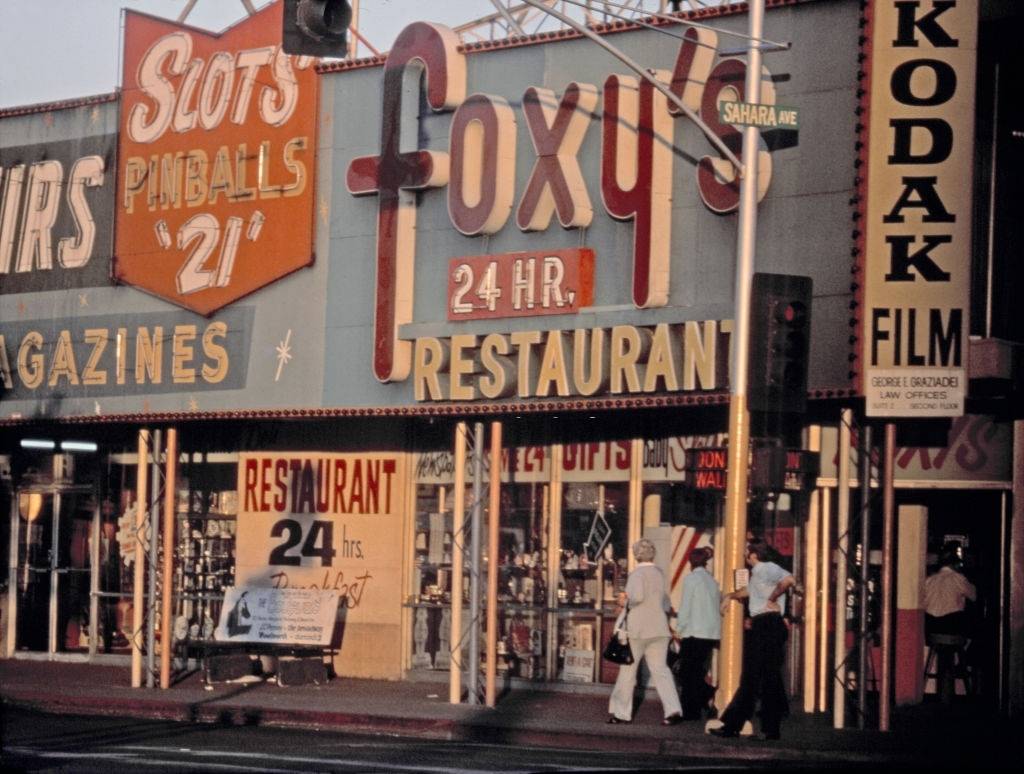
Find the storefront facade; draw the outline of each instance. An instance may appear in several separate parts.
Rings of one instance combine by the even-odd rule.
[[[405,28],[387,57],[320,66],[276,51],[280,5],[275,3],[217,37],[138,14],[127,14],[123,97],[2,113],[3,222],[0,252],[3,447],[8,529],[4,655],[99,658],[130,650],[138,471],[149,471],[149,510],[169,517],[155,494],[164,484],[160,450],[173,430],[178,439],[173,640],[182,644],[211,636],[225,586],[334,587],[344,598],[343,634],[335,664],[339,674],[397,679],[450,669],[452,595],[468,595],[469,577],[453,578],[453,553],[468,544],[453,515],[456,485],[488,487],[487,465],[456,470],[456,432],[501,432],[500,553],[480,561],[499,563],[499,671],[532,682],[606,682],[615,676],[596,656],[630,563],[628,546],[642,535],[654,539],[675,596],[691,549],[717,542],[723,521],[720,469],[687,465],[687,449],[707,449],[710,461],[726,444],[738,184],[716,141],[738,152],[738,131],[719,117],[719,101],[742,101],[744,61],[734,55],[747,16],[730,7],[699,15],[700,26],[602,29],[608,41],[653,71],[703,127],[625,66],[574,32],[464,47],[449,29],[423,22]],[[808,414],[787,426],[788,445],[821,454],[821,478],[751,495],[750,528],[767,535],[796,573],[807,573],[807,520],[821,519],[830,477],[824,438],[863,391],[861,318],[862,210],[859,2],[769,3],[765,36],[794,45],[766,56],[763,104],[800,107],[800,129],[765,129],[759,154],[757,271],[810,277],[813,284]],[[989,510],[1011,513],[1012,458],[986,481],[1007,494]],[[800,692],[819,667],[799,667],[804,638],[793,637],[792,690]],[[953,368],[954,341],[968,343],[945,317],[935,350]],[[1013,443],[1012,423],[995,418],[1005,449]],[[148,430],[152,458],[140,457],[139,430]],[[919,189],[904,204],[912,212],[927,193]]]

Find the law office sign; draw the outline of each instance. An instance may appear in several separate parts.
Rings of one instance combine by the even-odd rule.
[[[274,3],[222,33],[214,34],[130,11],[125,14],[123,86],[114,267],[114,278],[206,316],[312,262],[315,133],[317,109],[317,78],[311,57],[290,57],[280,49],[282,3]]]
[[[860,379],[868,416],[915,417],[959,416],[963,413],[968,344],[975,77],[978,3],[972,2],[875,0],[865,7],[870,56],[867,76],[868,141],[860,159],[867,162],[865,225],[861,250],[863,272],[861,319]]]

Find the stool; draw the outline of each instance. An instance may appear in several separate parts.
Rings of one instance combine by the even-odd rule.
[[[927,636],[927,642],[929,649],[925,663],[924,676],[926,684],[929,679],[936,679],[936,693],[943,704],[950,704],[956,692],[956,680],[962,681],[964,694],[970,695],[972,690],[970,669],[967,664],[966,655],[967,638],[960,635],[934,633]]]

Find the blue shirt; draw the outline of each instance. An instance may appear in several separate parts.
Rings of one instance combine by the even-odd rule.
[[[713,640],[718,640],[721,636],[721,620],[720,607],[721,597],[719,585],[712,575],[703,567],[698,567],[683,578],[682,597],[676,623],[677,631],[682,638],[690,637]]]
[[[748,587],[750,616],[755,616],[768,611],[766,609],[770,596],[779,582],[792,574],[773,562],[761,561],[752,567]],[[785,597],[784,595],[775,600],[781,612],[785,614]]]

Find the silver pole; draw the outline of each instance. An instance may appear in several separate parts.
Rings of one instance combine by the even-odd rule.
[[[479,620],[481,597],[481,539],[484,425],[478,421],[474,424],[473,463],[473,502],[471,523],[470,590],[469,606],[471,614],[467,688],[468,692],[468,703],[474,705],[479,703],[480,645],[480,624]]]
[[[725,550],[722,559],[727,579],[745,565],[750,418],[747,403],[750,299],[756,244],[757,212],[757,159],[759,135],[757,127],[747,126],[742,133],[743,172],[740,187],[734,298],[735,318],[732,336],[727,481],[725,497]],[[719,691],[720,701],[727,701],[739,687],[742,662],[742,613],[739,606],[732,605],[723,620]],[[756,42],[761,37],[764,18],[764,0],[751,0],[748,4],[750,45],[747,56],[744,102],[758,104],[761,98],[762,54]]]
[[[10,502],[10,540],[8,558],[9,573],[8,577],[6,629],[4,654],[5,658],[12,658],[15,652],[17,632],[17,611],[19,580],[19,570],[23,569],[27,572],[27,556],[24,568],[19,566],[18,557],[21,539],[22,541],[17,483],[12,480]]]
[[[882,572],[880,592],[882,597],[881,646],[881,678],[879,692],[879,731],[890,731],[891,687],[891,676],[890,665],[893,646],[893,606],[892,602],[895,504],[894,467],[896,436],[896,425],[892,421],[885,424],[884,446],[883,499],[883,531]]]
[[[146,684],[148,688],[155,688],[155,631],[157,606],[156,587],[156,578],[159,561],[158,549],[159,535],[157,526],[159,522],[160,496],[158,485],[160,474],[159,456],[161,447],[162,431],[158,429],[153,434],[152,461],[151,466],[153,483],[150,492],[150,504],[148,524],[149,542],[149,560],[147,614],[147,671]],[[168,632],[163,632],[165,647],[169,646]]]
[[[93,510],[92,522],[90,527],[91,543],[89,550],[89,585],[90,589],[88,653],[91,658],[97,653],[99,641],[99,584],[100,564],[101,502],[96,489],[96,504]]]
[[[843,728],[845,724],[847,658],[846,641],[847,622],[846,615],[847,581],[847,563],[849,552],[850,456],[850,442],[853,413],[851,409],[843,409],[840,417],[838,453],[837,522],[836,582],[834,622],[835,633],[834,648],[834,667],[836,671],[833,699],[833,728]],[[826,551],[831,549],[825,544]]]
[[[859,482],[861,514],[861,588],[859,609],[860,615],[859,625],[858,672],[858,729],[864,730],[867,705],[867,676],[870,644],[868,640],[869,626],[870,538],[870,497],[872,433],[870,425],[865,424],[861,429],[861,452]]]
[[[454,449],[453,503],[452,514],[453,524],[452,547],[452,571],[449,688],[449,701],[453,704],[461,703],[462,690],[463,648],[463,630],[462,615],[464,603],[463,596],[465,535],[465,478],[466,444],[468,431],[466,422],[458,422],[456,426],[453,443]]]
[[[55,654],[64,636],[64,632],[57,633],[58,621],[58,609],[61,575],[58,571],[60,550],[59,539],[61,532],[61,515],[63,504],[63,495],[58,491],[53,494],[53,502],[51,515],[52,533],[50,546],[49,571],[50,582],[49,597],[49,626],[48,651],[50,655]],[[55,465],[59,458],[59,454],[54,457]]]

